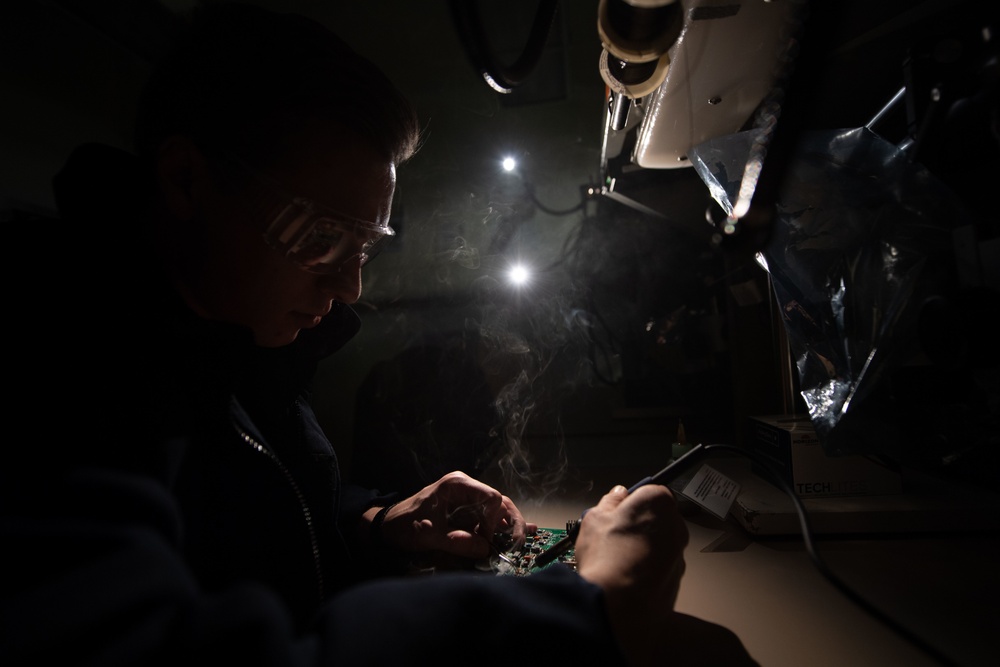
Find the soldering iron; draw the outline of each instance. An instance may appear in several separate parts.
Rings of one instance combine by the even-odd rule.
[[[640,487],[649,484],[658,484],[667,485],[676,478],[691,465],[699,461],[706,452],[706,447],[700,443],[682,456],[673,461],[664,468],[652,476],[647,476],[627,489],[630,494]],[[583,518],[590,511],[588,507],[581,515],[581,520],[576,522],[569,528],[565,537],[540,554],[534,559],[532,567],[537,568],[550,564],[573,547]]]

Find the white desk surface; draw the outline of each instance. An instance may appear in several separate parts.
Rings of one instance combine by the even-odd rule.
[[[685,553],[687,568],[677,603],[677,610],[724,626],[735,632],[762,667],[884,667],[888,666],[927,667],[940,664],[916,649],[837,590],[814,567],[798,537],[751,537],[732,517],[724,522],[698,510],[687,515],[691,541]],[[818,536],[818,551],[833,572],[870,601],[963,667],[1000,665],[1000,531],[888,535]],[[629,484],[637,478],[634,471],[597,472],[593,491],[575,497],[518,503],[527,520],[542,527],[561,528],[612,485],[609,479]]]

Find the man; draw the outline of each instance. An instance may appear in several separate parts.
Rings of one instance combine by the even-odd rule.
[[[397,577],[408,554],[439,552],[470,559],[487,557],[497,531],[521,541],[529,527],[509,497],[457,471],[407,498],[342,483],[334,450],[309,407],[306,388],[317,363],[356,333],[359,319],[350,309],[361,293],[361,270],[387,238],[396,171],[420,143],[416,115],[380,73],[317,24],[244,6],[214,5],[197,16],[176,53],[158,68],[141,100],[135,157],[96,145],[78,149],[54,182],[63,220],[53,243],[67,255],[46,265],[57,288],[73,305],[59,341],[32,339],[31,352],[49,361],[73,353],[33,428],[31,437],[4,466],[3,539],[9,550],[0,623],[0,663],[11,665],[57,658],[91,664],[224,662],[228,664],[425,664],[435,661],[496,664],[514,659],[526,641],[546,641],[573,663],[650,665],[694,655],[684,642],[709,626],[673,613],[688,535],[668,489],[650,485],[630,495],[617,486],[588,514],[577,541],[578,573],[559,565],[526,578],[485,577],[462,571],[431,577]],[[735,637],[713,628],[737,659],[749,661]]]

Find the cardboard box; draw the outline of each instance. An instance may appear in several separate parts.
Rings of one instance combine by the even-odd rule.
[[[749,450],[765,460],[790,483],[800,498],[885,495],[902,493],[901,472],[863,456],[827,456],[808,416],[758,416],[749,418],[746,443]],[[760,474],[763,470],[754,470]]]

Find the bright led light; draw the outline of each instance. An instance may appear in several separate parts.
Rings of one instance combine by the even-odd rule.
[[[522,265],[516,265],[511,268],[508,275],[511,282],[516,285],[522,285],[526,283],[530,276],[529,271]]]
[[[514,158],[510,157],[505,157],[502,164],[504,170],[509,172],[514,170],[516,166],[516,162]]]

